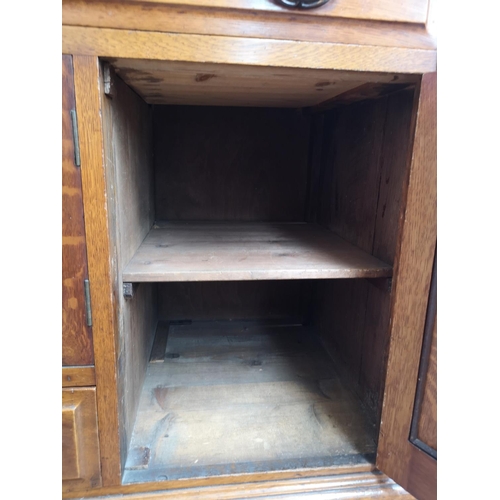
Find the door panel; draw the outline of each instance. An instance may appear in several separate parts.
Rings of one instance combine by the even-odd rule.
[[[74,388],[70,389],[63,389],[62,394],[62,469],[63,491],[81,490],[101,486],[100,464],[98,438],[95,388]]]
[[[437,460],[428,452],[435,442],[435,353],[432,359],[432,340],[429,348],[422,358],[425,331],[429,331],[431,340],[435,325],[436,316],[432,311],[433,298],[431,285],[433,272],[437,237],[436,204],[436,181],[437,177],[436,160],[436,73],[423,75],[415,115],[415,130],[405,213],[402,218],[400,252],[396,261],[393,283],[391,334],[382,414],[376,463],[378,468],[420,500],[436,499],[436,480]],[[422,381],[417,394],[420,365],[426,368],[420,373]],[[428,366],[422,365],[421,360],[428,360]]]
[[[88,278],[87,267],[87,257],[80,167],[75,164],[75,155],[72,125],[70,111],[75,109],[75,104],[72,57],[64,54],[62,60],[62,213],[62,355],[62,365],[93,365],[92,329],[87,324],[84,288],[84,280]]]

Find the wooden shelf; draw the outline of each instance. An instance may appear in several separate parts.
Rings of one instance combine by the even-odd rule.
[[[170,222],[155,224],[123,272],[123,282],[213,281],[260,280],[356,278],[371,278],[390,277],[393,273],[391,267],[342,239],[327,229],[314,225],[302,223],[219,223]]]

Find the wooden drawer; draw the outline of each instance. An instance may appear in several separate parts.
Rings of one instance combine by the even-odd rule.
[[[427,18],[428,0],[329,0],[326,4],[316,8],[306,9],[292,8],[281,5],[279,0],[150,0],[150,3],[181,5],[196,7],[226,9],[238,9],[255,12],[270,13],[282,12],[287,15],[293,14],[319,16],[329,18],[345,18],[369,20],[401,22],[425,24]]]
[[[101,480],[99,450],[96,405],[96,395],[94,387],[80,388],[63,389],[62,394],[62,467],[63,491],[82,490],[101,486]]]
[[[108,0],[63,0],[63,26],[64,51],[68,53],[90,53],[102,56],[191,61],[193,53],[205,62],[272,66],[270,55],[274,49],[279,57],[279,67],[285,67],[288,58],[296,68],[299,62],[310,68],[325,68],[324,60],[334,61],[329,68],[339,69],[423,73],[435,71],[435,62],[422,66],[422,59],[435,58],[436,41],[426,26],[431,0],[330,0],[324,5],[314,9],[287,8],[271,0],[156,0],[116,2]],[[152,49],[147,48],[144,54],[139,51],[149,37],[145,32],[155,39]],[[181,35],[212,35],[226,38],[186,38]],[[164,55],[158,55],[165,43],[170,47]],[[338,44],[343,46],[314,45],[316,42]],[[178,55],[171,51],[176,46],[182,49],[182,53]],[[287,40],[288,44],[276,43],[269,40]],[[386,64],[398,60],[398,66]],[[228,43],[218,48],[212,44]],[[313,45],[303,45],[296,43],[303,41]],[[380,51],[381,59],[373,58]],[[97,46],[101,38],[103,46]],[[397,49],[388,52],[388,47]],[[130,30],[125,36],[123,30]],[[201,53],[208,49],[208,55]],[[227,37],[238,38],[231,41]]]

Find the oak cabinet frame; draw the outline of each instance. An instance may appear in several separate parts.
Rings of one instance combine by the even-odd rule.
[[[372,466],[327,468],[312,470],[272,472],[225,477],[213,477],[122,486],[124,444],[120,429],[119,375],[120,371],[118,325],[120,321],[116,263],[113,257],[113,242],[110,216],[112,192],[106,178],[105,135],[102,118],[104,86],[100,57],[167,60],[169,56],[193,63],[206,57],[211,58],[213,64],[250,65],[250,53],[256,50],[262,57],[253,63],[260,66],[299,68],[306,71],[317,55],[315,49],[320,48],[320,63],[308,69],[343,71],[414,73],[414,111],[412,115],[410,149],[408,155],[408,178],[403,197],[404,214],[400,221],[391,294],[390,335],[376,463],[378,468],[418,498],[433,498],[435,494],[436,461],[410,442],[410,431],[423,338],[436,240],[436,73],[422,74],[434,68],[435,52],[422,53],[413,49],[416,60],[405,59],[404,54],[386,47],[374,52],[366,46],[360,49],[362,56],[356,58],[341,44],[322,48],[311,44],[302,46],[304,58],[297,64],[292,52],[299,47],[298,42],[290,42],[290,52],[284,44],[269,40],[265,52],[260,41],[226,40],[216,35],[208,39],[212,46],[199,52],[201,41],[193,34],[180,35],[122,31],[111,28],[66,26],[63,37],[63,52],[72,55],[78,123],[88,268],[92,301],[94,370],[85,375],[83,384],[95,383],[96,388],[100,462],[102,487],[84,493],[89,496],[142,492],[145,498],[153,498],[156,490],[175,497],[177,491],[187,498],[198,493],[190,488],[211,487],[216,498],[231,498],[244,486],[231,486],[237,484],[252,483],[262,489],[262,494],[293,488],[297,491],[319,491],[328,488],[341,494],[340,477],[345,477],[353,495],[363,493],[367,496],[384,493],[386,499],[406,494]],[[229,46],[240,43],[243,50],[230,52]],[[351,92],[349,99],[360,99]]]

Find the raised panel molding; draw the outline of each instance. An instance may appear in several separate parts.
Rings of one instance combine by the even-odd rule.
[[[93,488],[101,486],[101,481],[97,424],[95,388],[73,389],[63,389],[62,396],[62,467],[63,491],[72,491]]]

